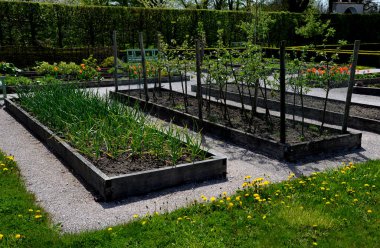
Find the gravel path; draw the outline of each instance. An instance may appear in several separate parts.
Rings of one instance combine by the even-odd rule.
[[[291,171],[297,175],[303,174],[307,175],[315,171],[319,171],[339,166],[341,162],[358,161],[380,158],[380,151],[378,147],[380,140],[380,135],[363,132],[362,146],[363,148],[348,154],[339,154],[332,157],[312,157],[307,161],[296,163],[287,163],[271,159],[267,157],[210,137],[206,137],[205,146],[211,148],[213,152],[228,157],[228,180],[186,185],[161,191],[140,197],[134,197],[122,201],[107,203],[101,203],[94,201],[93,196],[69,170],[51,152],[1,107],[0,112],[0,149],[15,156],[28,189],[36,195],[37,201],[51,216],[54,223],[61,223],[63,232],[77,232],[85,230],[100,229],[109,226],[129,222],[135,214],[143,215],[147,213],[170,211],[189,204],[195,199],[199,200],[202,194],[209,197],[218,195],[225,191],[232,193],[242,184],[244,176],[260,177],[267,176],[272,181],[285,180]],[[104,87],[100,92],[107,92]]]

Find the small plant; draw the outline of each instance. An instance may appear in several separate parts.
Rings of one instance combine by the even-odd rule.
[[[100,67],[104,67],[106,68],[113,67],[114,65],[114,56],[109,56],[111,57],[108,57],[102,61],[102,64],[101,62]],[[118,59],[118,64],[120,65],[124,63],[122,60]]]
[[[21,72],[22,70],[18,68],[13,64],[12,63],[2,62],[0,60],[0,74],[11,75],[15,75]]]
[[[33,84],[33,81],[29,78],[21,76],[18,77],[14,76],[7,76],[6,78],[6,82],[8,86],[25,85],[29,85]]]

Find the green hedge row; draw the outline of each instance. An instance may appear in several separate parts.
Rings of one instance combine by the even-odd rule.
[[[128,44],[132,47],[138,47],[138,31],[145,32],[146,44],[155,44],[157,31],[161,32],[168,42],[173,38],[181,42],[186,35],[195,36],[198,21],[202,21],[207,32],[207,45],[213,45],[216,41],[216,33],[218,28],[225,29],[225,40],[227,44],[234,41],[242,41],[246,39],[238,27],[242,21],[249,21],[253,15],[247,12],[227,11],[197,10],[155,9],[115,7],[77,6],[43,3],[17,2],[0,2],[0,46],[38,46],[47,47],[108,46],[112,45],[112,31],[117,30],[119,34],[118,38],[119,44]],[[336,38],[351,41],[355,39],[360,39],[366,42],[380,42],[380,14],[372,15],[322,15],[322,19],[332,19],[332,24],[337,30]],[[294,28],[301,23],[303,17],[299,14],[284,12],[276,12],[271,14],[277,21],[271,30],[269,36],[268,43],[275,45],[281,40],[286,39],[289,45],[299,44],[307,42],[295,34]]]

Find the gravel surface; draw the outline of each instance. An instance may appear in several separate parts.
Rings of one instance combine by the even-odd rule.
[[[60,223],[64,232],[77,232],[85,230],[101,229],[105,227],[128,222],[132,219],[134,214],[143,215],[147,213],[171,211],[189,204],[195,199],[199,200],[202,194],[208,197],[216,196],[225,191],[232,193],[241,186],[244,176],[261,177],[266,176],[272,181],[286,180],[290,172],[299,175],[307,175],[315,171],[321,171],[339,166],[341,162],[358,161],[380,158],[380,150],[378,146],[380,139],[380,135],[363,132],[362,144],[363,148],[347,154],[340,154],[311,157],[306,161],[295,163],[288,163],[271,159],[267,157],[210,137],[205,137],[205,146],[211,149],[214,153],[228,157],[228,179],[224,181],[215,181],[197,184],[189,184],[179,187],[164,190],[141,197],[133,197],[119,202],[103,203],[94,201],[93,196],[73,174],[42,144],[1,107],[0,112],[0,149],[15,156],[28,189],[36,195],[37,202],[50,214],[54,223]],[[100,91],[104,93],[108,90],[104,88]]]

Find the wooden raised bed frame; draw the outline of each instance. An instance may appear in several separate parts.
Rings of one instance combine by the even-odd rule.
[[[196,182],[212,179],[225,179],[227,171],[227,159],[208,153],[209,159],[201,161],[156,169],[117,176],[108,176],[98,169],[88,160],[50,130],[29,114],[10,100],[6,98],[5,103],[7,111],[28,129],[51,150],[62,159],[64,160],[65,164],[71,168],[99,195],[101,200],[108,201],[115,200],[131,196],[146,194],[157,190],[180,185],[185,183]]]
[[[295,161],[311,155],[315,155],[324,152],[330,152],[354,149],[361,147],[361,133],[353,134],[354,133],[341,134],[334,137],[307,142],[302,142],[295,144],[285,144],[256,136],[252,134],[218,124],[205,120],[201,120],[196,117],[183,112],[150,102],[146,102],[141,99],[127,95],[125,91],[114,92],[110,91],[110,97],[118,100],[132,106],[138,105],[143,111],[165,120],[194,129],[201,130],[203,134],[209,134],[214,135],[235,144],[243,146],[251,150],[263,153],[277,159],[284,159],[288,161]]]

